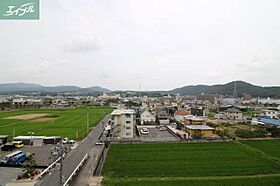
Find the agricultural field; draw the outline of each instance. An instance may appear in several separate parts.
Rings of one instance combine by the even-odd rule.
[[[28,132],[31,131],[36,135],[49,136],[58,136],[67,137],[71,139],[81,139],[86,136],[87,128],[87,112],[89,112],[89,126],[92,127],[96,125],[103,117],[112,111],[112,109],[107,107],[92,107],[90,108],[58,109],[22,110],[18,111],[0,112],[0,135],[9,135],[9,140],[14,134],[15,136],[22,135],[28,135]]]
[[[247,145],[251,147],[261,151],[270,156],[272,156],[280,159],[280,140],[263,140],[259,141],[243,141],[242,143]]]
[[[157,144],[113,144],[111,146],[102,171],[104,178],[103,183],[106,185],[180,185],[276,185],[280,184],[280,163],[272,157],[266,155],[242,142],[218,142],[214,143],[191,143]]]

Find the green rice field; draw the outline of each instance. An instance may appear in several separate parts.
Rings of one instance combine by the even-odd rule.
[[[269,140],[267,141],[255,141],[251,147],[250,141],[242,142],[192,143],[146,144],[115,144],[111,145],[102,171],[103,181],[104,185],[145,185],[173,185],[177,186],[186,185],[280,185],[280,162],[277,158],[277,153],[274,148],[280,149],[280,141]]]

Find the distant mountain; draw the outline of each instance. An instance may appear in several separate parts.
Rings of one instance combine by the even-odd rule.
[[[7,83],[5,84],[0,84],[0,92],[7,92],[22,91],[39,90],[43,89],[44,87],[40,85],[36,84],[22,83]]]
[[[242,81],[234,81],[226,84],[214,85],[211,86],[207,85],[199,85],[193,86],[195,85],[186,86],[169,91],[171,93],[180,93],[180,95],[198,95],[202,93],[207,94],[231,95],[233,95],[234,91],[234,84],[236,84],[237,93],[240,98],[244,93],[245,93],[250,95],[254,97],[265,97],[280,98],[280,86],[270,87],[265,87],[253,85],[249,83]]]
[[[95,86],[87,88],[83,88],[76,86],[52,86],[54,87],[48,86],[43,86],[38,84],[22,83],[8,83],[4,84],[0,84],[0,93],[14,93],[33,92],[46,92],[55,93],[72,92],[91,93],[99,93],[108,92],[111,90],[97,86]]]
[[[101,93],[106,92],[110,92],[110,90],[99,86],[92,86],[94,87],[84,88],[80,91],[85,92],[90,92],[88,93],[95,92],[100,92]]]

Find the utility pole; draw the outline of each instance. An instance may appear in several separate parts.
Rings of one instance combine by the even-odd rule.
[[[15,127],[13,130],[13,139],[15,136]]]
[[[87,108],[87,134],[89,131],[89,112]]]
[[[32,144],[32,140],[33,142],[32,136],[34,133],[35,132],[29,131],[28,133],[30,136],[30,147]]]
[[[64,178],[62,173],[63,169],[63,160],[64,148],[62,145],[59,150],[60,160],[60,185],[63,186],[64,182]]]
[[[238,98],[237,89],[236,82],[234,82],[234,91],[233,95],[236,100]]]
[[[65,178],[63,176],[63,158],[65,153],[65,149],[63,145],[62,144],[52,149],[52,153],[51,151],[53,157],[56,158],[60,158],[59,162],[58,166],[59,164],[59,185],[62,186],[63,186],[64,182],[65,182]],[[56,171],[55,169],[54,171]]]

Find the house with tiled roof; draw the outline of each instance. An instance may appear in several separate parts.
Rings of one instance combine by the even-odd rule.
[[[191,113],[191,112],[185,109],[180,109],[176,111],[174,115],[175,120],[180,122],[184,121],[184,116],[192,114]]]

